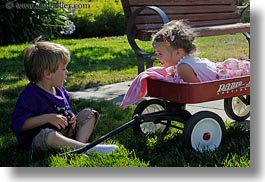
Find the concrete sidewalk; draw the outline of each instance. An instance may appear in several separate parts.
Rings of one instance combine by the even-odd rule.
[[[85,99],[102,99],[114,102],[115,103],[120,104],[132,81],[126,81],[128,82],[124,82],[107,85],[83,90],[84,91],[70,92],[72,98],[76,98],[76,99],[80,98]],[[187,104],[186,106],[187,110],[193,114],[199,111],[211,111],[219,115],[223,120],[223,121],[230,120],[231,120],[226,114],[224,110],[223,101],[224,100],[218,100],[214,101],[206,102],[195,104]]]

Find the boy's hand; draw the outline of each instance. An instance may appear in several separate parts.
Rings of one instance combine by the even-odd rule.
[[[76,117],[74,113],[72,113],[72,116],[70,120],[68,121],[70,126],[73,128],[77,127],[76,126]]]
[[[66,117],[62,115],[58,114],[55,114],[55,118],[50,120],[50,124],[54,126],[60,130],[66,128],[68,126],[68,122]]]

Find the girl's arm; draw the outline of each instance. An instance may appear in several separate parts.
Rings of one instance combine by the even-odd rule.
[[[201,81],[197,78],[197,77],[194,71],[193,70],[188,64],[182,63],[183,64],[179,64],[178,67],[178,74],[185,82],[192,83],[196,83]]]
[[[68,126],[67,118],[65,116],[58,114],[52,113],[50,114],[45,114],[38,116],[32,117],[27,119],[21,128],[21,131],[24,131],[38,127],[39,127],[45,124],[49,124],[48,123],[58,128],[59,129],[63,129],[67,126]]]

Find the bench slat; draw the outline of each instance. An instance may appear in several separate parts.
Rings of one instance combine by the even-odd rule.
[[[175,7],[169,6],[165,6],[167,7],[158,7],[161,8],[167,15],[176,14],[188,14],[207,13],[215,13],[215,14],[227,12],[233,13],[238,11],[236,6],[173,6]],[[140,15],[153,15],[156,13],[153,11],[148,9],[141,12]],[[137,8],[136,9],[135,7],[131,9],[131,11],[135,11]]]
[[[210,36],[218,35],[233,34],[238,33],[249,32],[250,30],[250,24],[248,23],[234,23],[236,24],[222,25],[213,26],[195,27],[193,28],[198,34],[199,37]],[[161,28],[162,24],[148,24],[148,26],[143,25],[141,26],[142,30],[143,31],[139,31],[135,36],[135,38],[138,38],[139,40],[146,41],[150,40],[151,36],[160,28]]]
[[[174,15],[170,15],[168,16],[169,20],[173,20],[184,19],[189,21],[190,22],[199,21],[214,20],[231,19],[238,19],[238,14],[236,13],[219,13],[218,15],[210,16],[210,14],[192,14]],[[161,23],[161,17],[157,15],[153,15],[151,16],[140,16],[135,19],[135,23],[138,24],[146,24],[150,22],[155,23]]]
[[[200,26],[202,27],[207,26],[222,25],[228,25],[229,23],[229,26],[233,26],[231,24],[239,23],[241,22],[237,19],[222,19],[224,20],[220,20],[216,21],[218,20],[208,21],[192,22],[190,23],[192,27],[200,27]]]
[[[206,36],[220,35],[231,34],[247,32],[251,31],[250,30],[250,23],[236,23],[238,24],[226,25],[216,26],[202,27],[194,28],[194,31],[199,33],[201,37]]]
[[[226,20],[212,21],[208,21],[192,22],[188,23],[192,25],[192,27],[201,27],[210,26],[223,25],[230,24],[227,26],[233,26],[233,24],[238,23],[241,25],[245,25],[242,23],[238,22],[238,19],[230,19]],[[150,30],[156,30],[160,29],[163,25],[162,23],[156,23],[158,24],[152,23],[154,24],[139,24],[138,23],[137,28],[142,31],[148,30],[152,29]],[[238,26],[238,24],[235,25]]]
[[[154,6],[171,5],[175,6],[178,5],[182,5],[180,6],[187,5],[214,5],[219,4],[217,5],[228,4],[235,4],[235,1],[233,0],[131,0],[128,2],[129,1],[125,1],[123,2],[125,6],[124,7],[136,6],[140,7],[141,6]]]
[[[143,0],[122,0],[122,4],[125,15],[128,18],[134,10],[140,7],[145,6],[156,6],[165,10],[167,9],[166,6],[172,7],[179,6],[181,7],[186,6],[194,6],[213,5],[219,6],[228,5],[228,7],[231,6],[236,6],[236,1],[234,0],[176,0],[147,0],[149,1]]]

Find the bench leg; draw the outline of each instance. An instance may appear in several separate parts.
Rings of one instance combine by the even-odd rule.
[[[154,61],[151,56],[148,56],[147,59],[146,65],[146,69],[152,67],[153,67],[153,63]]]
[[[249,46],[249,60],[250,58],[250,39],[248,37],[247,39]]]
[[[137,54],[137,60],[138,70],[138,74],[139,74],[145,70],[144,65],[145,59],[144,61],[144,56],[139,54]]]
[[[153,67],[153,63],[154,61],[152,57],[150,56],[146,56],[139,54],[137,54],[137,60],[138,70],[138,74],[144,71],[144,70],[148,68]],[[145,65],[146,62],[146,67]]]

